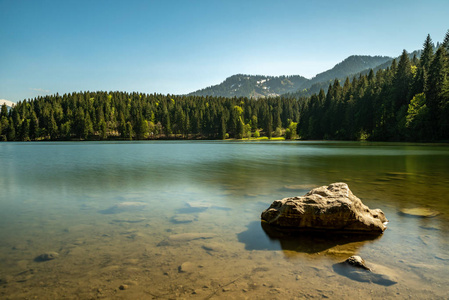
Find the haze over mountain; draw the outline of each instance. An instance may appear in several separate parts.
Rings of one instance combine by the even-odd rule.
[[[352,55],[336,65],[331,69],[318,74],[314,78],[308,79],[300,75],[286,76],[277,76],[247,75],[239,74],[229,77],[222,83],[212,86],[190,93],[189,95],[235,97],[251,97],[256,98],[274,96],[301,91],[305,92],[315,85],[320,84],[328,85],[329,81],[336,79],[342,79],[385,64],[389,65],[394,58],[383,56],[372,56]]]

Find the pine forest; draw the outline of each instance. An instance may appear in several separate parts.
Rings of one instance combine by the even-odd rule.
[[[387,68],[348,78],[343,82],[336,80],[329,84],[327,91],[322,89],[312,96],[295,98],[291,95],[255,99],[240,97],[229,98],[208,96],[150,94],[118,92],[77,92],[61,95],[44,96],[19,102],[10,109],[3,105],[0,114],[0,141],[75,140],[216,139],[243,139],[247,138],[270,139],[276,137],[288,139],[402,141],[449,141],[449,30],[443,41],[435,46],[429,34],[425,40],[420,56],[411,58],[406,51]]]

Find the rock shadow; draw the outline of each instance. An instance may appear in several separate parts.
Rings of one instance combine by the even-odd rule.
[[[329,233],[323,232],[294,231],[290,232],[281,231],[265,222],[255,221],[247,224],[247,230],[237,234],[238,240],[245,244],[245,250],[284,250],[312,254],[322,252],[337,246],[342,246],[353,243],[360,242],[369,242],[377,239],[381,236],[373,235],[349,234],[338,234],[334,232]],[[353,252],[354,247],[350,246],[348,249]]]
[[[397,282],[394,277],[387,273],[383,274],[351,266],[344,262],[340,262],[342,263],[337,263],[332,266],[333,270],[338,274],[346,277],[352,280],[360,282],[371,282],[379,285],[386,286],[390,286],[396,284]]]

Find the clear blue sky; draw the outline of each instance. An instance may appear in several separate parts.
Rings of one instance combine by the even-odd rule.
[[[420,49],[427,34],[435,41],[441,41],[449,27],[449,0],[408,1],[396,0],[361,1],[315,1],[310,0],[282,1],[209,0],[105,1],[60,0],[54,1],[0,0],[0,99],[16,101],[41,95],[79,91],[111,90],[182,94],[222,82],[227,77],[237,73],[271,75],[302,75],[309,78],[328,69],[352,54],[398,56],[404,48],[409,51]]]

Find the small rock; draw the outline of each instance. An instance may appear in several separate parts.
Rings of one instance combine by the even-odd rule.
[[[10,276],[7,276],[0,278],[0,284],[8,284],[10,281],[11,283],[12,277]]]
[[[121,290],[125,290],[129,288],[129,286],[125,284],[123,284],[119,286],[120,291]]]
[[[79,239],[77,240],[76,240],[72,243],[75,245],[79,245],[77,246],[82,245],[86,242],[84,240]]]
[[[139,218],[131,219],[125,218],[127,219],[115,219],[111,221],[114,223],[138,223],[143,222],[147,219],[145,218]]]
[[[354,267],[360,268],[363,269],[370,271],[372,270],[370,268],[366,266],[365,261],[359,256],[355,255],[350,257],[344,262]]]
[[[210,203],[200,202],[187,202],[187,204],[190,208],[194,208],[205,209],[210,208],[212,205]]]
[[[378,265],[372,264],[368,264],[359,256],[352,256],[345,261],[341,263],[334,264],[333,267],[334,271],[339,274],[347,277],[353,280],[361,282],[370,282],[381,285],[386,286],[390,286],[395,284],[399,281],[395,280],[397,276],[394,271],[386,267]]]
[[[22,244],[18,245],[14,245],[12,248],[12,250],[20,250],[22,251],[27,249],[28,247],[26,245]]]
[[[438,260],[442,260],[449,261],[449,255],[443,254],[438,254],[434,256],[436,257],[434,258],[440,259]]]
[[[196,220],[196,217],[192,215],[188,214],[178,214],[172,217],[172,222],[175,223],[188,223],[192,222]]]
[[[215,238],[218,235],[214,233],[182,233],[180,234],[175,234],[170,236],[166,239],[162,241],[157,245],[160,246],[164,246],[176,244],[180,244],[194,240],[207,239]]]
[[[400,210],[399,214],[406,215],[404,216],[418,217],[427,218],[434,217],[440,214],[439,212],[432,210],[428,208],[421,207],[418,207],[414,208],[405,208]]]
[[[223,250],[223,245],[219,244],[220,243],[216,243],[210,242],[212,243],[203,244],[201,247],[205,250],[209,252],[214,251],[212,252],[217,252]]]
[[[195,267],[191,262],[184,262],[178,267],[178,271],[181,273],[190,273],[194,271]]]
[[[440,228],[436,226],[430,225],[424,226],[426,225],[423,225],[419,226],[421,229],[428,230],[440,230]]]
[[[295,191],[306,190],[310,190],[316,187],[317,187],[317,185],[309,184],[300,184],[296,185],[286,185],[285,184],[284,189],[289,190]]]
[[[296,280],[300,280],[301,278],[301,276],[300,275],[296,275]]]
[[[148,204],[141,202],[123,202],[118,204],[117,204],[109,208],[104,210],[100,210],[99,213],[104,214],[116,214],[124,212],[138,212],[145,208]]]
[[[33,260],[37,262],[42,262],[52,260],[58,257],[60,255],[56,252],[47,252],[38,256]]]

